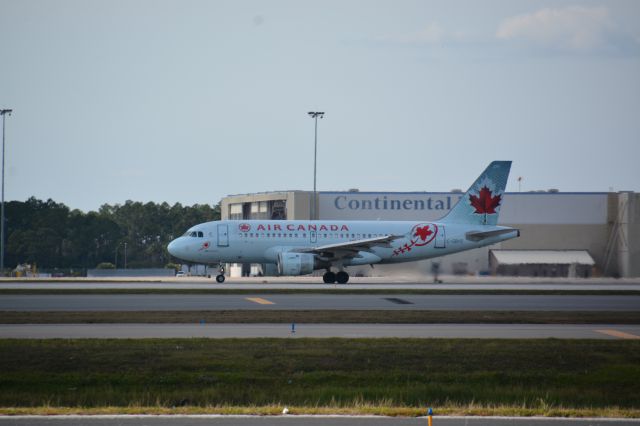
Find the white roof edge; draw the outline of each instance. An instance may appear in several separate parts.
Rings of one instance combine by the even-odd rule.
[[[522,264],[570,264],[595,265],[595,262],[587,250],[490,250],[499,264],[513,265]]]

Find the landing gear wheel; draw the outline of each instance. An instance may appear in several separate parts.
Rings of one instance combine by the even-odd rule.
[[[349,275],[347,272],[343,271],[339,271],[336,275],[336,281],[340,284],[345,284],[347,283],[349,279]]]
[[[336,280],[336,274],[330,271],[328,271],[323,275],[323,279],[324,283],[326,283],[330,284],[335,282]]]
[[[216,276],[216,281],[219,283],[224,283],[225,279],[225,276],[221,274]]]

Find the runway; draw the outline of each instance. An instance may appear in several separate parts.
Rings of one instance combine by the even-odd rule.
[[[562,295],[400,295],[306,294],[269,294],[239,295],[217,294],[96,294],[74,295],[48,295],[44,294],[20,295],[9,294],[0,296],[0,311],[154,311],[215,310],[262,310],[266,309],[287,310],[473,310],[559,311],[636,311],[640,309],[640,296]]]
[[[64,338],[82,339],[88,338],[273,338],[465,338],[524,339],[542,339],[547,338],[570,339],[624,339],[635,340],[640,339],[640,325],[552,325],[526,324],[522,325],[502,324],[8,324],[0,326],[0,338],[41,339]]]
[[[22,416],[0,417],[0,426],[21,426],[25,425],[40,426],[75,425],[110,426],[167,426],[171,425],[194,426],[214,425],[219,426],[238,426],[242,425],[257,426],[287,426],[291,425],[312,426],[363,426],[367,425],[416,426],[426,425],[428,420],[424,417],[413,418],[399,417],[369,416],[230,416],[204,415],[169,415],[153,416],[143,415],[139,416],[131,415],[129,416]],[[599,419],[589,418],[585,419],[563,418],[523,417],[518,418],[510,417],[440,417],[434,416],[433,421],[434,425],[457,426],[617,426],[640,426],[640,420],[634,419]]]

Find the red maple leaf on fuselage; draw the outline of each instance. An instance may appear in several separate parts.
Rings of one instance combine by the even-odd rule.
[[[471,204],[475,209],[474,213],[479,214],[496,214],[495,208],[499,206],[501,201],[501,195],[497,195],[492,197],[492,191],[487,187],[485,186],[480,189],[479,196],[470,195],[470,200]]]
[[[429,236],[434,232],[430,230],[429,229],[428,225],[423,227],[418,227],[413,237],[418,236],[423,240],[421,241],[426,241]]]

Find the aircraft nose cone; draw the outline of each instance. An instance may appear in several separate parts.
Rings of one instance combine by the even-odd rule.
[[[175,257],[178,257],[177,249],[177,245],[176,240],[172,240],[167,247],[167,249],[170,254]]]

